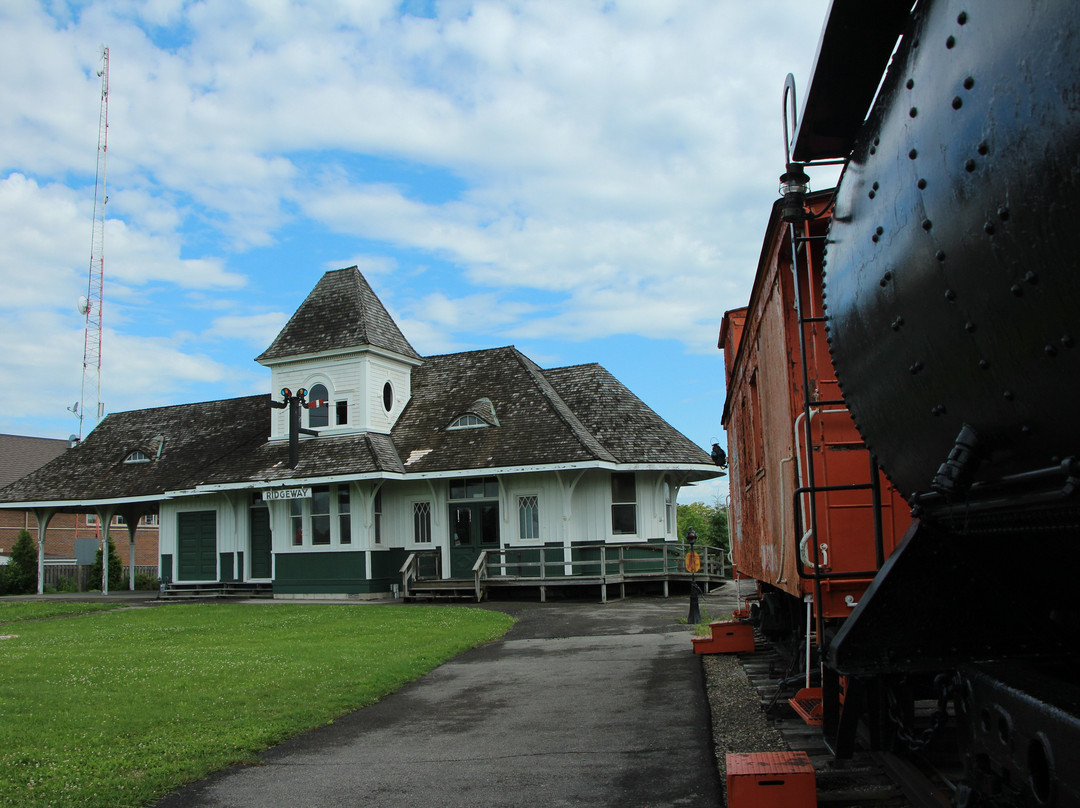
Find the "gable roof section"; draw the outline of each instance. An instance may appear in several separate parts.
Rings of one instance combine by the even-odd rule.
[[[430,472],[587,461],[596,459],[615,460],[592,438],[560,400],[535,365],[512,347],[427,357],[423,365],[412,372],[412,399],[400,416],[392,434],[401,457],[406,458],[407,472]],[[480,429],[450,430],[446,427],[480,397],[489,398],[500,425]]]
[[[196,486],[227,456],[250,451],[265,443],[269,430],[268,395],[198,403],[110,414],[76,447],[65,452],[40,468],[0,490],[0,502],[64,502],[97,501],[119,498],[153,497],[168,491],[185,490]],[[149,463],[123,463],[133,449],[145,450],[152,458]]]
[[[699,447],[675,429],[646,405],[602,366],[594,363],[542,371],[561,400],[579,417],[583,427],[622,464],[661,463],[713,464],[711,458]]]
[[[359,270],[355,267],[326,272],[269,347],[255,360],[261,363],[323,352],[371,346],[419,361],[420,356],[409,343]]]
[[[0,434],[0,488],[35,470],[64,452],[68,447],[68,441],[56,439]]]

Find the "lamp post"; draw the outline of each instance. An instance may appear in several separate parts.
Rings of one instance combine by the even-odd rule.
[[[694,548],[697,538],[696,532],[692,527],[687,530],[686,540],[690,548],[686,557],[686,565],[691,573],[690,601],[687,621],[689,625],[694,626],[701,622],[701,616],[699,606],[699,598],[700,590],[696,583],[696,572],[700,567],[700,557]]]

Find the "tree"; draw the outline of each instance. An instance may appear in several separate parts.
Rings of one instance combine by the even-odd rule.
[[[698,544],[707,545],[727,549],[729,544],[727,521],[727,508],[717,500],[712,506],[699,502],[677,505],[679,539],[684,539],[689,528],[693,527],[697,537]]]
[[[110,536],[108,543],[108,552],[109,558],[108,562],[109,590],[119,589],[123,584],[123,564],[116,551],[115,544]],[[102,581],[102,553],[99,545],[93,564],[90,569],[88,585],[90,589],[100,589]]]
[[[37,592],[38,576],[38,557],[37,544],[27,529],[21,529],[18,534],[16,542],[11,552],[8,565],[7,578],[7,587],[9,594],[29,594]]]

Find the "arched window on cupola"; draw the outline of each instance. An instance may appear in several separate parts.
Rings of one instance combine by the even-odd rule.
[[[309,404],[318,400],[323,403],[319,406],[308,409],[308,425],[312,428],[325,427],[329,425],[329,395],[326,387],[321,384],[315,384],[308,391],[307,400]]]

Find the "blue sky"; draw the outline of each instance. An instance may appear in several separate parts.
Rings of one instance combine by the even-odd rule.
[[[61,438],[79,430],[67,407],[80,398],[84,321],[75,306],[86,290],[91,242],[103,46],[110,47],[109,135],[102,390],[106,412],[269,392],[269,373],[253,362],[326,270],[357,264],[421,355],[514,344],[545,368],[597,361],[703,449],[722,437],[723,364],[715,342],[722,312],[746,303],[783,160],[781,103],[784,75],[793,72],[800,90],[807,84],[827,0],[504,0],[352,0],[348,2],[129,0],[86,2],[7,0],[0,9],[5,80],[0,86],[0,278],[6,293],[0,297],[0,432]],[[683,491],[681,502],[725,495],[727,482]]]

